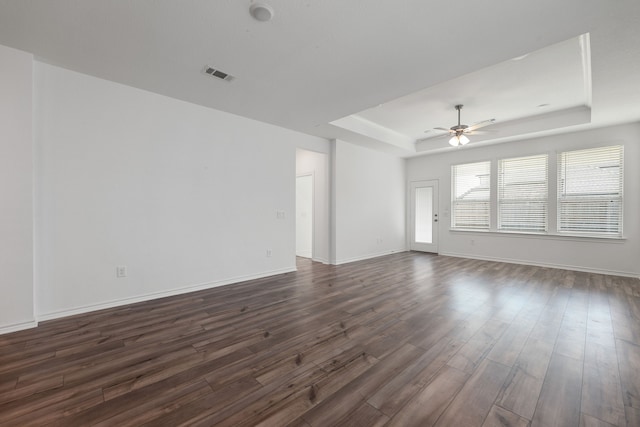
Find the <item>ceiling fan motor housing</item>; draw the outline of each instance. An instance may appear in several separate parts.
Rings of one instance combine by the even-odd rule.
[[[461,125],[459,124],[450,128],[451,130],[452,131],[457,133],[458,132],[462,132],[470,126],[466,125]]]

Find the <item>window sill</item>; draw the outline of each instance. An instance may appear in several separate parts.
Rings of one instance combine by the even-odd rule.
[[[623,243],[627,241],[627,237],[603,236],[580,234],[548,233],[524,232],[506,231],[484,230],[476,230],[458,229],[450,228],[449,231],[453,233],[460,233],[467,234],[472,233],[477,234],[497,236],[507,237],[524,238],[570,241],[610,243]]]

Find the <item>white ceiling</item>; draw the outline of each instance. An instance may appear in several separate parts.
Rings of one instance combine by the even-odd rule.
[[[592,82],[586,81],[590,67],[586,60],[588,54],[582,46],[588,44],[587,37],[577,37],[555,44],[527,55],[518,57],[435,85],[356,114],[362,118],[396,130],[415,139],[422,139],[433,135],[425,134],[425,130],[441,127],[448,128],[458,120],[453,106],[460,101],[465,106],[461,112],[463,122],[475,123],[493,118],[501,122],[555,110],[590,104],[590,96],[586,89]],[[540,109],[540,104],[548,104]]]
[[[95,76],[322,137],[339,138],[403,156],[429,153],[447,149],[446,138],[427,139],[426,129],[456,125],[455,103],[466,104],[462,112],[463,124],[496,117],[496,135],[473,139],[474,144],[501,142],[531,136],[640,120],[640,2],[636,0],[540,0],[532,3],[509,0],[439,2],[420,0],[263,0],[276,10],[272,22],[258,22],[249,15],[250,0],[185,1],[163,0],[0,0],[0,44],[34,53],[39,60]],[[232,82],[218,81],[201,72],[208,64],[236,77]],[[582,34],[587,34],[589,61],[585,61]],[[336,126],[340,119],[351,121],[346,127]],[[545,70],[547,78],[540,79],[539,70]],[[536,107],[544,103],[550,104],[546,109]],[[511,59],[529,54],[517,62]]]
[[[462,104],[461,123],[470,125],[495,121],[490,128],[482,128],[483,135],[474,135],[471,139],[474,144],[535,132],[582,124],[590,123],[591,89],[589,35],[585,34],[459,77],[435,85],[422,90],[332,122],[333,125],[352,132],[369,136],[409,150],[415,147],[416,152],[425,153],[450,149],[446,143],[450,134],[436,127],[447,129],[457,124],[457,112],[453,105]]]

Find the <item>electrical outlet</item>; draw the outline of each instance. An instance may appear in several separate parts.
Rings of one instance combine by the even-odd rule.
[[[277,212],[276,210],[276,215],[277,219],[285,219],[285,211],[278,210]]]
[[[267,249],[266,252],[266,257],[271,257],[272,255],[272,251],[271,249]]]
[[[127,277],[127,267],[123,265],[116,267],[116,277],[118,278],[122,278]]]

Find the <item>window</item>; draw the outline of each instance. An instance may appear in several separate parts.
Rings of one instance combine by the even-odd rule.
[[[623,180],[623,146],[612,146],[599,148],[565,152],[560,153],[558,159],[558,232],[583,233],[616,236],[622,236]]]
[[[452,228],[473,230],[480,229],[489,229],[490,219],[490,169],[491,163],[487,161],[475,163],[458,165],[452,166],[453,199],[452,204]]]
[[[524,157],[498,160],[498,230],[535,232],[545,232],[547,228],[547,155],[535,155],[537,156]]]

